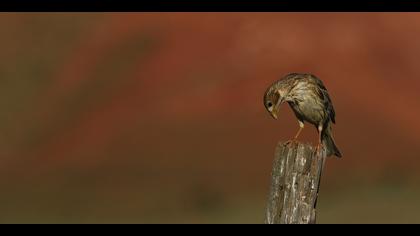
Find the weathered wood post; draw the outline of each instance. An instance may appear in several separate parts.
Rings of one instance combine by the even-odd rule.
[[[270,224],[314,224],[316,220],[316,206],[321,176],[326,154],[324,149],[317,153],[314,147],[308,144],[296,143],[280,143],[276,146],[275,155],[272,172],[272,179],[265,219],[265,223]]]

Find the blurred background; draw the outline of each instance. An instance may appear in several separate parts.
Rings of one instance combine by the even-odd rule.
[[[416,13],[123,13],[18,13],[1,13],[0,21],[0,223],[263,223],[274,151],[277,142],[290,139],[298,129],[298,123],[287,104],[281,108],[279,120],[273,120],[265,110],[262,101],[263,94],[268,85],[290,72],[306,72],[315,74],[324,81],[335,106],[337,123],[333,127],[335,140],[343,155],[342,159],[329,158],[323,175],[318,206],[318,223],[420,223],[420,171],[420,97],[420,14]],[[299,140],[316,144],[316,130],[307,124]]]

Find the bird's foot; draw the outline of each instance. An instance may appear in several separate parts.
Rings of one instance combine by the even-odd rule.
[[[292,139],[287,141],[286,140],[285,144],[288,145],[292,146],[298,143],[298,140],[295,138]]]
[[[320,154],[323,149],[323,147],[322,143],[318,143],[318,144],[315,149],[315,150],[318,156]]]

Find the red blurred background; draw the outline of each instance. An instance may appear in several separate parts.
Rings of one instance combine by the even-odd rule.
[[[287,104],[282,107],[279,120],[273,120],[264,109],[262,97],[268,85],[289,72],[309,72],[321,78],[329,91],[335,107],[337,124],[333,127],[335,140],[343,154],[343,159],[329,159],[323,177],[318,209],[319,223],[420,223],[417,213],[420,209],[419,165],[420,103],[419,92],[420,14],[416,13],[119,13],[22,13],[18,14],[2,13],[0,17],[0,111],[0,223],[51,223],[262,223],[269,186],[274,149],[277,141],[290,139],[298,129],[297,121]],[[316,130],[307,125],[300,140],[316,143]]]

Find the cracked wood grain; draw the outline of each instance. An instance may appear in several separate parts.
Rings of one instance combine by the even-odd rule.
[[[279,143],[276,148],[271,177],[271,184],[266,212],[265,223],[270,224],[314,224],[316,220],[316,207],[322,170],[325,162],[325,150],[316,153],[315,148],[308,144],[302,144],[303,143]]]

